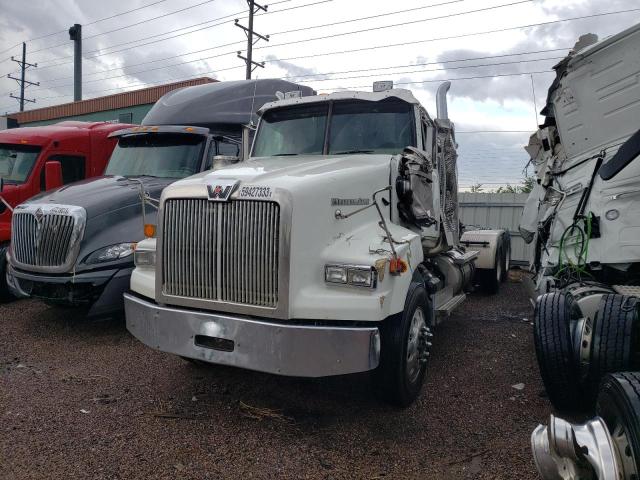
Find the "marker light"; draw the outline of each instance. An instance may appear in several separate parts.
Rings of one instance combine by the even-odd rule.
[[[399,258],[392,258],[390,261],[389,268],[390,274],[398,275],[407,271],[408,270],[408,266],[407,262]]]
[[[144,227],[144,233],[145,237],[150,238],[151,238],[155,237],[156,231],[156,225],[152,224],[145,224]]]

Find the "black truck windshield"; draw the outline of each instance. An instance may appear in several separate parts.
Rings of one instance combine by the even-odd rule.
[[[373,153],[393,154],[400,153],[406,146],[415,145],[413,110],[411,104],[393,99],[378,102],[362,101],[335,101],[329,114],[329,104],[320,104],[276,109],[266,112],[262,119],[256,139],[252,156],[256,157],[273,156]]]
[[[167,178],[183,178],[199,172],[202,161],[202,156],[206,138],[200,135],[163,133],[151,133],[121,137],[111,156],[109,163],[105,171],[105,175],[113,175],[129,177],[140,176],[149,176]]]
[[[5,144],[0,144],[0,175],[6,183],[24,183],[28,177],[42,148],[36,146]]]

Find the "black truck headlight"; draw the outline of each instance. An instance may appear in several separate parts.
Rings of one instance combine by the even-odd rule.
[[[377,273],[375,268],[371,266],[347,265],[331,264],[325,266],[325,282],[335,284],[344,284],[361,287],[370,288],[376,288]]]
[[[112,261],[127,257],[133,254],[136,243],[121,243],[98,249],[85,258],[85,263],[90,264],[94,264]]]

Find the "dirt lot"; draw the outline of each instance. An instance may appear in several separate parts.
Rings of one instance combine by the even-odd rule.
[[[475,294],[449,321],[437,329],[428,380],[420,400],[404,412],[380,404],[370,393],[370,378],[367,374],[318,380],[284,378],[216,366],[200,368],[175,357],[148,349],[128,334],[122,321],[91,324],[69,311],[54,310],[36,301],[22,301],[0,307],[0,479],[42,478],[312,478],[537,479],[530,452],[528,435],[539,421],[545,421],[551,409],[543,394],[532,345],[531,313],[519,282],[511,281],[496,298]],[[522,382],[525,389],[512,388]]]

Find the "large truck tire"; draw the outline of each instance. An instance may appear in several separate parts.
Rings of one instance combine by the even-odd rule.
[[[431,312],[428,295],[422,284],[414,282],[410,286],[403,311],[385,320],[381,327],[381,351],[380,363],[375,373],[375,380],[377,392],[383,400],[395,406],[406,407],[412,404],[418,398],[425,378],[430,334]]]
[[[578,367],[574,359],[571,332],[571,322],[580,318],[580,312],[577,304],[571,295],[563,292],[552,292],[540,296],[536,303],[534,317],[534,341],[537,359],[541,375],[548,397],[555,408],[559,410],[570,410],[582,407],[583,395],[579,380]]]
[[[615,294],[609,294],[602,297],[593,323],[593,333],[589,366],[586,386],[591,396],[595,399],[602,379],[607,373],[612,373],[632,370],[637,367],[636,360],[637,350],[639,346],[638,341],[638,300],[634,297]]]
[[[6,278],[7,266],[7,260],[6,256],[7,252],[7,246],[2,246],[4,247],[0,247],[0,303],[6,303],[15,300],[16,298],[10,291],[7,282]]]
[[[625,480],[636,480],[640,478],[640,372],[626,373],[607,374],[602,383],[597,401],[597,413],[605,422],[618,452],[623,474],[621,478]]]
[[[511,265],[511,239],[509,231],[505,231],[502,236],[502,269],[501,282],[504,283],[508,280],[509,276],[509,272]]]

